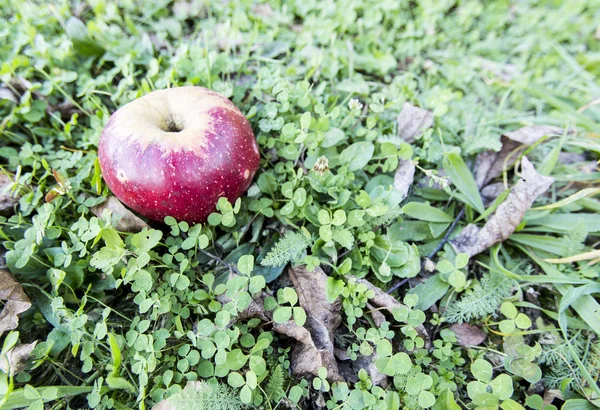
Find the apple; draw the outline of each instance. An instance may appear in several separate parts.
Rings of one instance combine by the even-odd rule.
[[[127,104],[112,114],[101,135],[98,147],[98,154],[103,177],[113,194],[131,209],[148,218],[161,221],[167,216],[193,223],[204,222],[215,207],[219,197],[226,197],[232,203],[247,190],[259,166],[260,158],[257,143],[249,122],[237,107],[223,95],[203,87],[185,86],[152,92]]]

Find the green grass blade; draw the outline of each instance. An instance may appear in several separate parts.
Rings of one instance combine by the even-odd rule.
[[[486,211],[473,175],[462,158],[457,153],[449,153],[443,160],[444,169],[454,185],[464,197],[470,206],[476,210],[481,214],[482,214]]]

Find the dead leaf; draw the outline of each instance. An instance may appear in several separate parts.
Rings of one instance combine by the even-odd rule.
[[[291,363],[293,375],[304,376],[308,375],[317,376],[319,368],[324,367],[328,369],[328,379],[334,381],[339,381],[341,380],[335,359],[330,355],[328,351],[319,350],[312,339],[311,334],[307,328],[298,325],[291,320],[281,324],[274,323],[273,330],[294,339],[298,342],[294,346],[292,350],[292,358]]]
[[[350,357],[342,353],[338,354],[336,353],[336,357],[341,360],[339,366],[341,374],[347,382],[354,383],[359,382],[358,374],[361,369],[366,370],[373,384],[386,388],[388,384],[388,377],[377,369],[374,363],[377,357],[375,354],[368,356],[359,355],[356,360],[350,360]]]
[[[374,323],[375,323],[376,327],[381,327],[381,326],[386,320],[385,316],[378,310],[373,306],[371,304],[367,303],[367,308],[368,308]]]
[[[431,259],[427,258],[426,259],[423,266],[423,268],[424,270],[430,273],[432,273],[435,271],[436,267],[436,265]]]
[[[0,314],[0,336],[6,331],[16,329],[18,325],[18,315],[28,310],[31,306],[30,300],[25,293],[22,287],[9,271],[5,270],[0,270],[0,300],[7,300],[1,313]]]
[[[555,400],[553,399],[563,400],[563,396],[561,391],[557,389],[549,389],[544,392],[543,399],[543,401],[545,405],[549,405]]]
[[[6,354],[6,360],[0,360],[0,369],[5,373],[14,375],[18,373],[24,369],[25,363],[30,356],[31,352],[36,347],[37,341],[27,344],[20,344],[16,346],[12,349]]]
[[[367,290],[372,290],[375,294],[371,301],[375,305],[383,308],[391,313],[394,307],[404,306],[399,302],[392,296],[388,294],[381,289],[365,279],[358,278],[353,276],[348,277],[356,280],[356,283],[361,283],[367,286]]]
[[[369,300],[376,306],[382,308],[393,314],[394,308],[405,306],[396,300],[395,298],[378,287],[369,282],[368,280],[355,277],[349,274],[348,278],[356,280],[356,283],[361,283],[367,286],[367,289],[374,291],[374,297]],[[423,324],[415,327],[415,329],[423,339],[427,348],[430,344],[430,338]]]
[[[12,212],[15,205],[19,202],[19,197],[13,195],[11,191],[11,187],[13,182],[6,174],[0,173],[0,215]]]
[[[274,13],[274,11],[272,7],[269,3],[262,3],[260,4],[254,5],[252,8],[252,12],[256,15],[260,17],[271,17]]]
[[[482,188],[480,193],[485,206],[487,207],[489,205],[501,194],[505,191],[504,183],[500,182],[489,184]]]
[[[515,77],[521,74],[520,70],[518,68],[515,64],[505,63],[501,63],[486,59],[482,58],[479,58],[479,64],[482,69],[489,72],[499,79],[504,82],[508,82],[512,81]]]
[[[111,224],[116,230],[124,232],[139,232],[145,228],[149,228],[149,225],[124,206],[116,197],[112,196],[105,201],[91,209],[94,214],[99,218],[104,218],[103,214],[106,209],[110,210],[111,218]]]
[[[468,225],[451,243],[457,252],[465,252],[471,257],[508,238],[520,223],[526,211],[530,208],[537,197],[545,192],[555,180],[552,178],[538,174],[534,167],[527,158],[523,156],[521,164],[521,178],[511,190],[504,202],[498,206],[497,210],[484,226],[480,229],[474,224]]]
[[[19,282],[17,281],[9,271],[5,270],[0,270],[0,300],[12,300],[16,301],[29,302],[28,298]]]
[[[273,322],[273,331],[291,338],[297,341],[292,350],[292,371],[295,375],[304,376],[308,375],[317,376],[319,368],[324,367],[328,369],[328,379],[331,381],[338,381],[342,380],[337,367],[337,364],[333,356],[334,349],[321,349],[317,347],[308,328],[298,325],[292,320],[282,323],[276,323],[272,321],[272,312],[264,310],[264,300],[268,295],[265,291],[261,295],[252,301],[247,309],[238,315],[238,319],[243,319],[258,318],[266,322]],[[317,327],[321,332],[321,337],[326,333],[325,337],[329,339],[329,333],[323,331],[322,327]]]
[[[326,298],[326,284],[327,276],[319,266],[313,272],[309,272],[304,265],[288,269],[289,276],[298,295],[299,303],[304,309],[307,315],[305,327],[310,332],[310,336],[321,357],[323,364],[328,370],[328,378],[335,380],[341,380],[334,357],[334,332],[341,323],[341,302],[338,298],[334,303],[327,303]],[[296,355],[296,362],[307,362],[306,358]],[[310,357],[315,354],[309,349],[303,353]],[[316,374],[318,367],[317,367],[309,373]],[[306,343],[304,347],[311,347]]]
[[[545,136],[562,136],[566,129],[560,127],[545,125],[535,125],[523,127],[515,131],[506,133],[501,137],[502,149],[498,152],[488,151],[478,155],[475,164],[475,179],[478,187],[481,188],[488,184],[488,182],[502,174],[503,170],[512,166],[519,156],[519,154],[516,150],[522,145],[531,146]],[[572,133],[572,130],[567,131]]]
[[[450,328],[456,335],[459,345],[464,346],[477,346],[486,341],[487,335],[480,327],[466,323],[461,323],[459,324],[453,324]]]
[[[393,187],[401,194],[403,199],[407,197],[409,190],[412,185],[414,180],[414,176],[416,168],[414,163],[410,160],[400,160],[397,168],[394,175],[394,180]]]
[[[433,115],[431,111],[425,110],[415,106],[407,102],[405,102],[401,111],[397,118],[398,128],[398,136],[407,142],[413,142],[417,137],[433,126]]]
[[[241,33],[235,30],[232,30],[230,23],[220,23],[215,25],[214,34],[218,47],[222,50],[227,50],[235,48],[240,46],[244,44],[245,40]]]
[[[561,136],[565,131],[565,129],[561,127],[546,125],[533,125],[523,127],[515,131],[505,133],[504,135],[511,140],[526,145],[532,145],[545,136]],[[572,129],[567,132],[571,133]]]
[[[561,164],[572,164],[581,163],[587,160],[585,155],[581,153],[569,152],[565,152],[561,151],[559,154],[558,161]]]
[[[15,104],[18,103],[18,100],[14,93],[8,88],[6,87],[0,87],[0,100],[6,100],[10,101]]]

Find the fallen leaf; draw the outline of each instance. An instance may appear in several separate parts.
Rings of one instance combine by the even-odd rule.
[[[416,168],[414,163],[410,160],[400,160],[397,168],[394,175],[394,180],[393,185],[394,189],[401,193],[403,199],[407,197],[409,190],[412,185],[414,180],[414,176]]]
[[[6,174],[0,173],[0,215],[8,213],[13,211],[15,205],[18,203],[19,199],[18,197],[13,195],[11,191],[12,181]]]
[[[149,225],[124,206],[116,197],[112,196],[103,202],[91,208],[92,212],[99,218],[103,218],[104,211],[107,210],[110,212],[111,224],[116,230],[124,232],[139,232],[145,228],[149,228]]]
[[[305,327],[310,332],[310,336],[321,357],[323,364],[328,369],[328,376],[333,380],[341,380],[334,357],[334,332],[341,323],[341,302],[338,297],[334,303],[327,303],[326,298],[326,284],[327,276],[319,266],[313,272],[309,272],[304,265],[289,268],[289,276],[298,295],[299,303],[304,309],[307,315]],[[308,357],[306,358],[296,354],[296,362],[307,362],[309,357],[315,355],[311,348],[303,352]],[[319,367],[315,367],[315,372],[310,371],[311,374],[315,374]],[[311,346],[305,343],[305,347]]]
[[[367,303],[367,307],[369,310],[372,318],[376,326],[377,327],[381,327],[381,326],[386,320],[385,316],[378,310],[373,306],[371,304]]]
[[[415,106],[407,102],[405,102],[401,111],[397,118],[398,128],[398,134],[400,138],[407,142],[412,142],[420,135],[428,129],[432,127],[433,123],[433,115],[431,111],[425,110]]]
[[[563,396],[561,391],[557,389],[549,389],[544,392],[543,399],[544,404],[547,405],[551,404],[554,400],[554,399],[563,400]]]
[[[463,230],[451,243],[456,252],[465,252],[471,257],[508,238],[520,223],[526,211],[530,208],[537,197],[545,192],[555,180],[550,177],[540,175],[528,159],[523,156],[521,164],[521,178],[511,190],[504,202],[498,206],[497,210],[484,226],[480,229],[474,224],[467,225]]]
[[[0,269],[0,300],[7,300],[1,313],[0,314],[0,336],[6,331],[16,329],[18,325],[18,315],[28,310],[31,306],[30,301],[19,282],[15,279],[9,271]]]
[[[19,282],[17,281],[9,271],[5,270],[0,270],[0,300],[5,300],[24,301],[29,302],[28,298]]]
[[[489,72],[500,79],[504,82],[509,82],[517,76],[521,74],[520,70],[518,68],[515,64],[505,63],[501,63],[486,59],[482,58],[479,58],[479,64],[482,69]]]
[[[370,282],[368,280],[355,277],[349,274],[348,279],[355,279],[357,283],[361,283],[367,286],[367,289],[374,291],[374,296],[370,299],[372,304],[385,310],[393,314],[394,308],[405,306],[392,296]],[[430,340],[428,333],[423,325],[420,325],[414,328],[424,340],[426,346],[429,346]]]
[[[20,344],[16,346],[7,353],[4,360],[0,361],[0,369],[5,373],[14,375],[18,373],[24,369],[25,363],[30,356],[31,352],[36,347],[37,341],[27,344]]]
[[[573,164],[580,163],[586,161],[586,157],[584,154],[572,152],[565,152],[561,151],[559,154],[558,158],[558,162],[562,164]]]
[[[481,188],[488,184],[488,182],[502,174],[505,168],[511,167],[517,159],[519,155],[517,149],[522,145],[531,146],[545,136],[562,136],[566,129],[560,127],[545,125],[536,125],[523,127],[515,131],[506,133],[501,137],[502,149],[498,152],[488,151],[478,155],[475,164],[475,179],[478,187]]]
[[[0,87],[0,100],[8,100],[15,104],[18,103],[18,100],[14,93],[8,88],[6,87]]]
[[[359,381],[358,374],[361,369],[366,370],[373,384],[386,388],[388,384],[388,376],[380,372],[374,363],[377,358],[375,354],[368,356],[358,355],[357,360],[350,360],[350,357],[341,353],[336,353],[336,357],[340,360],[340,372],[344,379],[345,380],[350,383],[355,383]]]
[[[317,347],[308,328],[298,325],[292,320],[282,323],[276,323],[272,321],[272,312],[264,309],[264,299],[269,295],[264,291],[260,296],[254,299],[246,310],[242,312],[238,315],[238,319],[243,319],[258,318],[264,321],[273,323],[273,331],[291,338],[297,341],[292,350],[291,363],[292,373],[299,376],[307,376],[305,375],[317,376],[319,368],[324,367],[328,370],[328,379],[331,381],[338,381],[342,380],[333,354],[334,349],[321,349]],[[321,328],[321,337],[324,333]],[[323,294],[323,301],[326,299]],[[329,338],[328,331],[326,337]]]
[[[505,133],[504,135],[511,140],[526,145],[532,145],[545,136],[561,136],[565,131],[565,129],[561,127],[546,125],[533,125],[523,127],[514,131]]]
[[[293,374],[299,376],[305,376],[310,375],[314,376],[318,375],[318,370],[322,367],[327,368],[328,374],[327,378],[332,381],[341,381],[342,379],[333,356],[328,350],[322,350],[318,349],[314,342],[308,329],[298,325],[291,320],[281,324],[273,324],[273,330],[296,340],[297,342],[292,349],[291,364]]]
[[[367,286],[367,290],[372,290],[374,293],[374,298],[370,299],[373,304],[379,307],[383,308],[391,313],[394,308],[397,307],[404,306],[399,302],[392,296],[388,294],[384,291],[367,280],[359,278],[352,276],[348,277],[356,280],[356,283],[361,283]]]
[[[450,328],[455,334],[457,338],[459,345],[464,346],[477,346],[486,341],[487,335],[480,327],[466,323],[462,323],[458,324],[453,324]]]
[[[273,8],[272,7],[269,3],[263,3],[255,5],[252,8],[252,12],[256,15],[262,17],[269,17],[273,16],[274,12]]]
[[[500,182],[489,184],[482,188],[480,193],[485,206],[487,207],[489,205],[501,194],[505,191],[504,183]]]

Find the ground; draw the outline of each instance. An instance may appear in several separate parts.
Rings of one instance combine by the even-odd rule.
[[[59,1],[43,5],[27,0],[0,3],[0,297],[4,306],[0,319],[0,408],[197,409],[274,408],[385,409],[593,409],[600,406],[600,309],[598,169],[600,122],[600,9],[591,1],[316,1]],[[115,199],[105,184],[97,157],[99,137],[112,112],[150,91],[185,85],[204,86],[226,95],[249,120],[258,142],[262,163],[247,193],[237,201],[221,199],[205,224],[191,224],[168,217],[162,222],[140,219]]]

